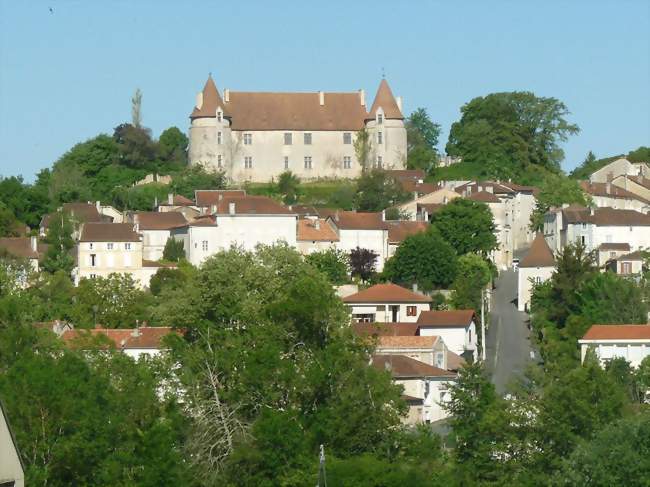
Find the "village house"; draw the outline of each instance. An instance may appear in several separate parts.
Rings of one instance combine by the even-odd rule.
[[[447,347],[451,351],[467,360],[473,361],[477,359],[477,344],[476,319],[474,310],[451,310],[449,311],[422,311],[419,315],[416,322],[419,328],[419,334],[422,336],[437,336],[441,337]]]
[[[148,288],[151,277],[160,269],[160,264],[143,259],[143,250],[142,235],[138,234],[136,224],[128,223],[86,223],[81,226],[80,236],[77,247],[76,267],[73,271],[74,282],[76,286],[82,278],[108,277],[112,273],[129,274],[140,287]]]
[[[591,183],[587,181],[580,182],[583,191],[590,196],[595,206],[600,207],[607,207],[615,209],[625,209],[634,210],[643,213],[648,213],[650,210],[650,200],[646,199],[623,188],[615,185],[610,182],[602,183]]]
[[[639,276],[642,272],[644,268],[645,256],[643,251],[636,251],[631,253],[625,254],[615,259],[612,263],[613,270],[618,274],[628,276]]]
[[[8,237],[0,238],[0,252],[3,251],[13,257],[26,260],[34,272],[39,272],[39,261],[42,260],[47,249],[47,245],[39,242],[35,235],[30,237]]]
[[[24,467],[15,437],[11,429],[6,411],[0,400],[0,487],[24,487],[25,483]]]
[[[404,355],[377,354],[372,357],[372,364],[376,369],[389,372],[394,382],[403,387],[403,396],[409,407],[408,415],[403,421],[408,424],[431,423],[448,417],[449,413],[444,409],[444,405],[449,402],[451,398],[449,390],[450,385],[454,383],[457,378],[457,373],[436,367]]]
[[[366,249],[372,251],[377,254],[376,267],[377,272],[381,272],[388,257],[388,230],[385,217],[385,212],[367,212],[337,211],[327,219],[336,231],[339,237],[338,248],[348,253],[357,248]]]
[[[592,173],[589,178],[589,182],[594,183],[605,183],[621,176],[637,176],[650,177],[650,168],[647,163],[633,163],[625,158],[620,158],[613,161]]]
[[[328,220],[316,217],[307,217],[305,218],[299,218],[297,222],[296,241],[299,252],[305,255],[320,251],[336,248],[339,241],[339,237],[336,231]],[[291,211],[297,211],[295,207]]]
[[[172,229],[185,225],[187,221],[184,215],[180,212],[169,211],[171,212],[133,212],[128,214],[127,218],[129,222],[134,224],[137,232],[142,235],[143,255],[143,259],[151,261],[156,261],[162,259],[164,249],[168,239],[170,238]]]
[[[59,210],[67,215],[72,222],[75,228],[74,237],[78,237],[78,229],[81,224],[93,222],[107,222],[122,223],[122,213],[111,206],[107,205],[102,205],[99,200],[94,203],[90,202],[85,203],[81,202],[76,202],[64,203]],[[39,235],[42,237],[46,236],[51,219],[56,213],[52,213],[44,216],[41,220],[39,227]]]
[[[387,236],[388,238],[388,258],[392,257],[401,243],[408,237],[415,234],[426,231],[429,225],[427,221],[387,221],[386,223],[388,230]]]
[[[412,221],[429,221],[429,216],[438,209],[454,199],[462,196],[456,192],[446,187],[436,187],[432,192],[420,195],[405,203],[398,206],[397,208]]]
[[[391,283],[378,284],[366,289],[344,297],[343,302],[349,307],[353,322],[381,322],[385,323],[392,322],[415,323],[422,312],[430,309],[432,298]]]
[[[209,257],[221,251],[229,250],[233,245],[251,251],[261,244],[272,245],[282,241],[293,248],[297,247],[296,236],[297,215],[287,208],[267,197],[259,196],[243,196],[239,194],[215,194],[213,199],[205,202],[197,192],[197,202],[202,206],[207,203],[210,209],[208,213],[172,230],[172,234],[175,239],[183,241],[187,261],[198,267]]]
[[[190,165],[201,165],[213,170],[223,171],[234,181],[257,181],[266,182],[289,170],[304,180],[325,177],[355,178],[361,174],[362,165],[389,168],[403,168],[406,157],[406,132],[401,99],[394,97],[386,80],[382,79],[371,108],[367,111],[364,91],[343,93],[319,92],[306,93],[240,92],[225,89],[222,96],[210,75],[201,93],[197,95],[195,106],[190,116],[191,121],[188,155]],[[358,161],[354,145],[358,132],[363,129],[369,134],[368,147],[369,156],[367,161]]]
[[[630,247],[628,243],[603,243],[598,248],[598,265],[602,268],[610,268],[617,259],[622,256],[630,253]]]
[[[650,200],[650,175],[646,170],[645,175],[640,174],[636,176],[632,176],[624,175],[612,178],[612,184],[640,197],[644,201]],[[648,167],[646,164],[644,167]]]
[[[201,213],[200,209],[192,200],[181,195],[174,195],[173,193],[169,193],[167,199],[157,205],[156,211],[161,212],[179,212],[184,216],[186,220],[190,220],[200,215]]]
[[[592,325],[579,342],[581,350],[581,361],[584,362],[588,350],[593,350],[603,367],[609,361],[618,357],[624,358],[633,367],[638,367],[644,358],[650,356],[650,325],[646,324],[638,325],[622,324],[614,325]]]
[[[133,359],[138,360],[142,357],[154,357],[169,349],[164,343],[165,336],[182,333],[169,327],[157,327],[141,326],[131,329],[109,329],[98,326],[92,329],[79,329],[67,330],[61,335],[61,339],[70,347],[83,350],[92,349],[103,346],[121,351]]]
[[[551,249],[555,253],[561,252],[566,245],[572,243],[581,243],[585,246],[587,251],[598,250],[602,244],[627,243],[632,251],[640,250],[650,246],[650,216],[633,210],[624,210],[608,208],[588,208],[573,205],[562,208],[551,209],[544,217],[544,235]]]
[[[518,293],[517,304],[519,311],[528,311],[530,306],[532,290],[534,285],[544,282],[552,277],[555,267],[555,260],[552,252],[542,234],[538,233],[529,250],[518,266]]]

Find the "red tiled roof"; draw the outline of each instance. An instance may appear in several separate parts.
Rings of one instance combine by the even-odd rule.
[[[456,378],[456,373],[441,369],[403,355],[374,355],[372,359],[372,364],[376,369],[390,371],[393,378],[408,377],[443,377]]]
[[[250,214],[271,215],[296,215],[286,207],[272,199],[264,196],[237,196],[233,198],[225,197],[217,203],[217,210],[215,214],[219,216],[230,214],[230,204],[234,205],[234,215]]]
[[[629,251],[630,247],[629,243],[604,243],[599,246],[599,250],[604,251],[610,251],[608,250],[617,251]]]
[[[638,195],[618,186],[608,183],[591,183],[588,181],[581,181],[580,184],[583,190],[590,195],[604,197],[627,199],[632,199],[640,201],[644,203],[650,203],[650,201]]]
[[[429,194],[434,192],[440,189],[438,185],[431,183],[420,183],[416,181],[410,180],[404,180],[400,182],[400,184],[403,190],[410,193],[416,192],[419,194]]]
[[[472,192],[468,198],[473,201],[481,202],[486,203],[500,203],[500,199],[492,193],[484,191],[477,192]]]
[[[367,118],[374,119],[379,108],[382,107],[385,119],[404,119],[403,115],[391,90],[386,80],[382,78],[372,106]]]
[[[171,212],[137,212],[133,214],[134,222],[137,222],[140,230],[168,230],[186,224],[187,221],[183,214],[179,212],[169,211]]]
[[[377,348],[400,348],[411,349],[415,348],[422,349],[422,348],[431,349],[440,338],[436,336],[426,336],[386,335],[380,335],[378,338]]]
[[[298,220],[297,225],[297,241],[339,241],[339,237],[328,221],[323,219],[313,219],[307,218]]]
[[[581,340],[650,340],[650,325],[648,324],[637,325],[625,324],[619,325],[592,325]]]
[[[416,323],[421,327],[425,326],[438,327],[464,327],[469,326],[474,318],[475,314],[475,310],[461,310],[439,311],[432,310],[434,311],[425,311],[421,312]]]
[[[130,223],[85,223],[83,226],[80,239],[80,242],[140,242],[140,235],[134,231],[134,224]]]
[[[647,253],[639,250],[619,257],[615,260],[620,261],[642,261],[644,260]]]
[[[399,170],[388,170],[386,171],[388,175],[401,182],[410,180],[413,181],[424,180],[426,174],[424,170],[415,169],[411,170],[405,169],[401,169]]]
[[[343,211],[338,211],[335,215],[328,218],[333,221],[333,222],[337,228],[347,230],[386,230],[386,223],[383,218],[382,213]]]
[[[349,303],[427,303],[432,301],[431,297],[423,295],[397,285],[390,283],[378,284],[354,294],[344,297],[342,302]]]
[[[415,323],[353,323],[352,326],[355,333],[361,336],[415,336],[419,334],[419,326]]]
[[[519,264],[519,267],[553,267],[555,264],[554,256],[545,239],[541,233],[538,232],[531,246],[526,255]]]
[[[172,201],[174,206],[193,206],[196,204],[192,200],[182,195],[174,195]]]
[[[135,329],[114,329],[98,328],[86,330],[82,329],[69,330],[63,333],[61,338],[75,348],[75,342],[83,341],[84,338],[95,337],[102,335],[106,337],[114,344],[116,349],[156,349],[160,348],[162,339],[166,336],[173,333],[180,334],[182,332],[176,331],[169,327],[140,327],[137,334]]]
[[[579,223],[591,223],[600,226],[650,226],[650,215],[644,214],[634,210],[616,209],[605,207],[591,209],[583,207],[569,207],[562,210],[565,221],[570,224]]]
[[[38,249],[39,245],[37,243],[37,250],[33,251],[31,237],[7,237],[5,238],[0,238],[0,249],[4,249],[9,254],[15,257],[30,259],[39,259],[39,254]]]
[[[202,207],[208,207],[217,204],[225,198],[231,198],[229,199],[244,197],[246,196],[246,190],[196,190],[195,193],[196,205]]]
[[[386,222],[388,229],[388,243],[400,243],[407,237],[426,230],[429,226],[428,222],[412,221],[390,221]]]

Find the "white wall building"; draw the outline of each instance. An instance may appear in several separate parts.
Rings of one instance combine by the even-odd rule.
[[[385,212],[378,213],[343,211],[338,211],[332,216],[328,217],[328,221],[338,233],[339,239],[338,248],[348,253],[357,248],[366,249],[373,251],[377,254],[376,266],[376,271],[381,272],[389,254],[388,247],[388,231],[385,219]]]
[[[642,176],[647,178],[650,177],[650,167],[645,163],[633,163],[625,158],[620,158],[595,171],[589,176],[589,181],[593,183],[605,183],[614,179],[620,176]]]
[[[453,310],[451,311],[423,311],[419,316],[416,322],[419,328],[419,334],[422,336],[440,336],[449,350],[465,358],[470,358],[475,361],[477,357],[477,345],[476,322],[474,310]]]
[[[379,284],[353,294],[344,297],[343,302],[349,307],[353,322],[366,322],[370,323],[377,322],[389,323],[390,322],[415,323],[421,313],[430,309],[431,298],[391,283],[386,284]]]
[[[589,349],[594,350],[599,361],[603,365],[613,358],[621,357],[630,363],[632,367],[637,367],[645,357],[650,356],[650,325],[593,325],[579,341],[581,349],[581,359],[583,363]]]
[[[142,235],[143,255],[143,259],[151,261],[156,261],[162,259],[165,246],[171,235],[171,230],[187,224],[185,216],[180,212],[171,211],[169,212],[135,212],[128,215],[128,220],[134,224],[136,231]]]
[[[546,281],[552,276],[555,266],[555,260],[553,254],[541,233],[538,233],[529,250],[518,266],[518,307],[519,311],[528,311],[530,307],[531,297],[533,286]]]
[[[364,92],[337,93],[323,92],[301,93],[237,92],[226,89],[220,94],[213,80],[210,76],[198,97],[191,116],[189,155],[189,164],[199,164],[215,170],[223,170],[234,181],[269,181],[288,169],[303,179],[312,179],[320,177],[357,177],[361,172],[363,161],[357,161],[354,148],[354,142],[359,131],[365,128],[369,134],[369,164],[390,168],[404,167],[406,155],[406,136],[400,98],[394,97],[386,80],[382,80],[371,109],[367,112]]]
[[[615,185],[610,182],[602,183],[590,183],[584,180],[581,184],[581,186],[585,193],[589,194],[595,206],[600,207],[607,207],[615,209],[623,209],[634,210],[643,213],[648,213],[650,210],[650,200]]]
[[[328,220],[316,217],[308,217],[306,218],[299,218],[297,222],[297,243],[298,249],[302,254],[307,255],[312,253],[337,248],[339,237],[336,231]]]

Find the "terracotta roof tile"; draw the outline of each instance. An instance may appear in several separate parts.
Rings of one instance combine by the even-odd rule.
[[[229,198],[232,199],[246,196],[246,190],[196,190],[195,193],[196,205],[202,207],[208,207],[217,204],[225,198]]]
[[[140,327],[137,334],[135,329],[109,329],[105,328],[85,329],[78,329],[65,331],[61,337],[62,339],[73,347],[83,346],[83,339],[89,337],[95,337],[102,335],[106,337],[114,344],[116,349],[159,349],[161,346],[161,340],[166,336],[173,333],[182,334],[181,332],[176,331],[169,327]]]
[[[193,206],[196,204],[192,200],[182,195],[174,195],[172,201],[174,206]]]
[[[650,204],[650,201],[638,195],[618,186],[609,183],[591,183],[588,181],[581,181],[580,184],[583,190],[587,193],[594,196],[606,197],[624,199],[631,199],[641,201],[641,202]]]
[[[650,226],[650,215],[644,214],[634,210],[616,209],[605,207],[592,209],[581,207],[570,207],[562,210],[565,221],[570,224],[581,223],[591,223],[600,226]]]
[[[408,377],[416,378],[419,377],[444,377],[455,378],[457,375],[453,372],[441,369],[403,355],[374,355],[372,359],[372,364],[376,369],[390,371],[393,378]]]
[[[427,303],[433,300],[429,297],[412,291],[397,285],[390,283],[378,284],[354,294],[348,296],[343,298],[343,302],[348,303]]]
[[[484,191],[480,191],[478,192],[472,192],[468,198],[473,201],[481,202],[486,203],[500,203],[501,200],[495,195],[491,193]]]
[[[227,116],[225,106],[212,77],[209,76],[204,86],[202,93],[202,102],[201,107],[195,107],[189,118],[212,117],[216,117],[216,112],[218,107],[221,106],[224,111],[224,115]]]
[[[32,247],[32,241],[31,237],[8,237],[4,238],[0,238],[0,249],[5,249],[11,256],[27,259],[39,259],[39,244],[37,243],[36,251]]]
[[[436,336],[406,336],[402,335],[400,336],[382,335],[384,336],[378,336],[377,348],[386,348],[393,349],[398,348],[411,349],[415,348],[420,349],[431,349],[440,338]]]
[[[386,171],[388,175],[401,182],[406,181],[415,181],[424,180],[426,174],[424,170],[414,169],[410,170],[406,169],[401,169],[399,170],[388,170]]]
[[[646,340],[650,341],[650,325],[646,324],[639,325],[622,324],[618,325],[592,325],[582,338],[582,340],[631,340],[633,339]]]
[[[264,196],[243,196],[237,195],[234,197],[225,197],[217,203],[217,210],[215,214],[219,216],[230,214],[230,205],[233,204],[235,215],[253,214],[268,215],[296,215],[293,211],[272,199]]]
[[[429,226],[428,222],[412,221],[388,221],[386,223],[388,227],[388,243],[401,243],[406,237],[425,231]]]
[[[419,326],[415,323],[353,323],[352,326],[355,333],[361,336],[415,336],[419,334]]]
[[[466,360],[459,355],[453,352],[448,350],[447,353],[447,370],[457,371],[461,368],[466,364]]]
[[[370,119],[375,119],[377,111],[380,107],[382,108],[386,119],[403,119],[404,117],[390,88],[386,80],[382,78],[372,106],[367,117]]]
[[[541,233],[538,232],[526,255],[519,264],[519,267],[553,267],[555,264],[554,256],[545,239]]]
[[[339,211],[335,213],[335,215],[329,217],[337,228],[345,230],[384,230],[387,228],[386,223],[383,218],[382,213],[343,211]]]
[[[173,211],[169,212],[137,212],[133,214],[134,223],[137,222],[140,230],[167,230],[185,225],[188,222],[182,213]]]
[[[297,227],[297,241],[339,241],[339,237],[328,221],[323,219],[314,219],[309,218],[298,220]]]
[[[630,247],[629,243],[604,243],[599,246],[599,250],[604,251],[629,251]]]
[[[399,183],[404,191],[411,193],[417,192],[419,194],[429,194],[434,192],[440,189],[438,185],[431,183],[420,183],[416,181],[410,180],[399,181],[401,182]]]
[[[425,311],[421,312],[416,323],[421,327],[425,326],[438,327],[464,327],[469,326],[474,318],[475,313],[474,310],[461,310],[439,311],[432,310],[434,311]]]
[[[134,231],[134,224],[130,223],[85,223],[81,231],[80,242],[140,242],[140,235]]]

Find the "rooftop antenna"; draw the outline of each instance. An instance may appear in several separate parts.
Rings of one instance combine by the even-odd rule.
[[[385,70],[383,66],[381,69],[382,77],[382,79],[385,79],[386,78],[385,74]]]

